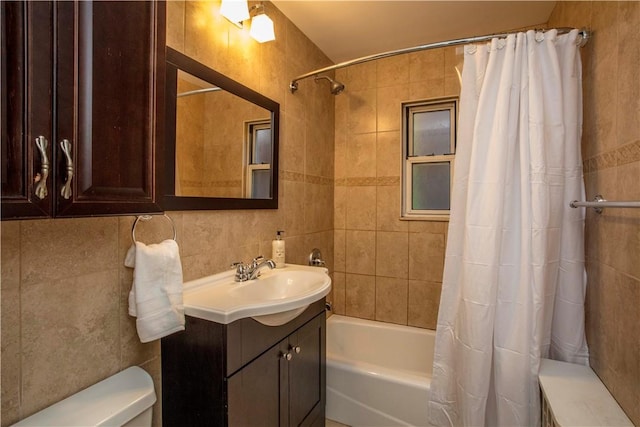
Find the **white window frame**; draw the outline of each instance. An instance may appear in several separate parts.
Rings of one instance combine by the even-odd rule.
[[[259,164],[251,163],[252,158],[253,142],[255,139],[257,130],[271,129],[271,123],[270,119],[263,119],[261,120],[245,121],[245,141],[244,148],[245,156],[244,193],[243,197],[247,198],[251,197],[253,182],[253,171],[258,170],[271,170],[271,164],[267,163]]]
[[[450,167],[450,181],[449,194],[451,199],[455,161],[456,137],[458,106],[458,97],[452,97],[402,103],[403,124],[402,151],[403,158],[402,181],[403,186],[402,209],[402,219],[409,220],[413,219],[432,220],[449,220],[450,210],[425,210],[413,209],[412,204],[412,168],[413,164],[443,163],[448,162]],[[449,110],[450,114],[450,149],[449,154],[439,155],[415,156],[411,153],[413,145],[413,115],[416,113]]]

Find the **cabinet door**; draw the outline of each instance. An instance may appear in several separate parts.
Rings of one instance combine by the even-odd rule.
[[[325,314],[321,313],[289,337],[290,347],[293,357],[289,364],[289,426],[307,426],[312,424],[320,417],[324,417],[325,397],[325,348],[326,344],[325,323]]]
[[[133,213],[159,211],[159,184],[162,180],[154,178],[154,169],[162,170],[161,157],[163,136],[164,98],[165,2],[156,1],[76,1],[55,2],[56,14],[55,28],[56,32],[55,60],[56,66],[56,110],[57,190],[56,216]],[[59,146],[64,139],[70,142],[69,157]]]
[[[288,425],[280,418],[287,401],[286,395],[287,391],[286,387],[288,374],[287,369],[288,362],[284,356],[287,352],[288,344],[286,338],[227,379],[228,426],[256,426],[273,427],[281,425]]]
[[[0,74],[1,80],[0,93],[1,153],[1,169],[2,218],[45,217],[51,216],[54,196],[52,189],[52,99],[53,73],[52,50],[52,4],[48,2],[11,2],[1,1],[0,6],[1,49],[0,62]],[[37,138],[44,142],[36,143]]]

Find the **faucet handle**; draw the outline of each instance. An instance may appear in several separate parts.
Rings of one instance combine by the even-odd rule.
[[[251,271],[251,266],[246,265],[242,262],[235,262],[231,264],[231,269],[235,268],[236,270],[235,275],[235,279],[233,279],[237,282],[242,282],[248,280],[248,276],[250,269]]]

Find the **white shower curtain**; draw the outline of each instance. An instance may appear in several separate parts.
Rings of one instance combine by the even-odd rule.
[[[584,329],[584,299],[586,279],[584,265],[584,213],[582,209],[570,209],[569,201],[584,198],[580,146],[582,120],[581,63],[577,45],[578,31],[559,36],[554,29],[543,33],[531,31],[493,40],[490,44],[466,46],[463,72],[453,194],[429,408],[430,421],[435,425],[494,426],[538,426],[540,409],[537,376],[540,359],[546,357],[583,364],[589,364]]]

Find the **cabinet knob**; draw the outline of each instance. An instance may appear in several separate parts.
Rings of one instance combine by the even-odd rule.
[[[297,346],[293,347],[294,352],[297,354],[299,354],[301,352],[301,348],[300,346]]]
[[[285,360],[288,361],[292,360],[293,356],[290,352],[286,352],[288,353],[281,353],[281,357]]]
[[[50,165],[49,160],[47,154],[48,143],[47,139],[43,136],[38,136],[35,140],[35,142],[41,157],[41,172],[35,188],[35,196],[42,200],[46,197],[48,193],[47,186],[47,180],[49,173]]]
[[[74,174],[74,168],[73,161],[71,153],[71,143],[68,139],[63,139],[60,143],[61,148],[66,158],[67,179],[61,191],[61,196],[65,199],[69,199],[72,193],[71,186],[72,179]]]

